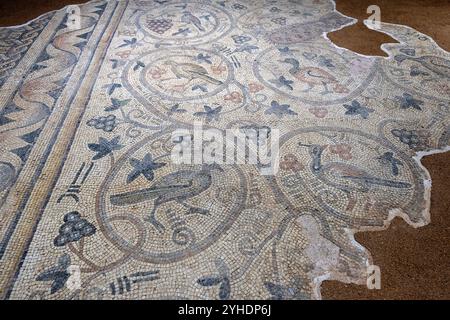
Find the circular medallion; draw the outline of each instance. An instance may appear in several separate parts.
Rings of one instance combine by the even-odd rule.
[[[375,75],[376,69],[376,59],[357,57],[350,53],[339,53],[325,47],[311,44],[307,46],[294,46],[273,48],[263,51],[255,60],[253,66],[254,74],[263,84],[277,93],[290,98],[315,105],[329,105],[344,102],[361,93],[368,85]]]
[[[396,149],[389,143],[379,138],[354,130],[339,128],[318,127],[292,131],[282,139],[280,149],[280,170],[275,179],[275,192],[279,193],[290,205],[291,211],[317,202],[329,218],[348,225],[373,226],[381,226],[390,210],[399,208],[408,213],[413,221],[420,217],[423,209],[423,186],[419,169],[407,155]]]
[[[243,87],[234,80],[234,74],[231,62],[222,55],[216,52],[192,47],[175,48],[156,50],[148,52],[138,57],[126,66],[122,76],[123,85],[151,114],[167,120],[181,124],[191,125],[196,121],[203,121],[209,125],[217,125],[225,116],[235,110],[243,107],[246,103],[246,98]],[[136,68],[137,64],[142,67]]]
[[[163,99],[174,101],[182,101],[202,99],[213,96],[225,89],[232,77],[232,69],[226,59],[219,55],[211,51],[194,48],[179,48],[181,49],[161,50],[157,50],[149,52],[137,59],[146,66],[137,73],[132,70],[128,74],[130,81],[135,81],[148,91]]]
[[[146,36],[150,38],[155,44],[166,45],[176,45],[191,44],[191,45],[214,41],[226,34],[232,27],[232,17],[223,9],[204,2],[182,2],[178,3],[165,4],[163,10],[151,10],[141,13],[137,18],[137,23]]]
[[[414,49],[402,48],[394,56],[394,61],[390,60],[383,61],[382,65],[382,69],[387,78],[406,91],[412,91],[425,97],[441,101],[446,100],[450,100],[450,60],[437,56],[426,55],[426,52],[422,52],[419,48]]]
[[[101,223],[104,235],[122,251],[132,254],[136,259],[153,263],[169,263],[182,260],[201,252],[214,243],[229,229],[242,210],[246,196],[246,184],[244,176],[237,166],[199,165],[174,165],[169,152],[175,145],[169,133],[145,138],[134,146],[116,162],[103,183],[98,198],[98,218]],[[216,198],[225,185],[228,192],[235,192],[227,197]]]

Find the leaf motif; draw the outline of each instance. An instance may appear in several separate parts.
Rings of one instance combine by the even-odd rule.
[[[217,285],[221,283],[222,279],[221,277],[211,276],[207,276],[200,278],[197,280],[198,284],[208,287]]]
[[[111,101],[114,106],[124,106],[128,104],[131,100],[132,99],[128,99],[120,100],[115,98],[111,98]]]
[[[64,269],[68,269],[66,268],[71,264],[71,260],[70,255],[67,254],[63,254],[58,260],[58,266]]]
[[[119,109],[120,106],[110,105],[112,106],[106,107],[105,106],[104,111],[109,112],[114,111],[118,109]]]
[[[55,293],[64,287],[65,284],[70,275],[66,272],[63,273],[65,274],[55,280],[52,284],[50,293],[53,294]]]
[[[96,160],[97,160],[109,154],[112,151],[109,149],[105,150],[104,150],[100,152],[99,152],[91,159]]]
[[[225,300],[229,299],[230,295],[231,288],[230,286],[230,282],[228,278],[229,277],[225,277],[221,283],[219,290],[219,297],[221,300]]]
[[[278,299],[278,300],[283,298],[283,293],[284,289],[282,286],[275,284],[271,282],[265,282],[264,285],[271,295],[272,295],[272,299]]]
[[[93,143],[89,143],[88,146],[89,149],[96,152],[100,152],[104,150],[104,146],[103,146],[99,144]]]
[[[122,85],[120,84],[115,83],[111,84],[108,91],[108,95],[112,95],[114,93],[115,89],[122,87]]]
[[[127,105],[131,100],[131,99],[120,100],[115,98],[111,98],[111,101],[112,105],[108,107],[107,106],[104,110],[108,112],[110,111],[114,111],[118,109],[123,106]]]
[[[59,269],[59,267],[53,267],[43,272],[36,277],[36,280],[39,281],[49,281],[54,280],[61,276],[64,272]]]
[[[128,183],[126,184],[128,184],[134,181],[140,174],[140,172],[138,170],[134,170],[128,174],[126,182]]]

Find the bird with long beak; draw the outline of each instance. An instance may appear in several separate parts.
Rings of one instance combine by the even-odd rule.
[[[403,54],[399,54],[394,56],[395,62],[396,60],[399,65],[406,60],[414,61],[420,64],[427,69],[440,76],[450,79],[450,60],[445,59],[441,57],[435,56],[424,56],[418,57],[408,56]]]
[[[311,158],[310,170],[323,182],[328,185],[336,188],[348,193],[352,191],[368,192],[372,186],[380,186],[403,189],[412,187],[410,183],[379,178],[369,173],[363,169],[353,165],[341,162],[329,162],[325,164],[322,164],[322,157],[325,147],[317,144],[308,144],[298,143],[299,146],[308,148]]]
[[[154,183],[151,187],[143,189],[112,195],[110,197],[111,204],[118,206],[125,206],[142,202],[153,200],[153,207],[149,215],[145,220],[149,222],[160,232],[164,232],[165,228],[163,224],[156,219],[156,214],[158,207],[165,203],[174,201],[182,205],[188,209],[187,214],[191,214],[196,213],[204,215],[208,215],[209,211],[205,209],[194,207],[186,203],[185,201],[196,196],[209,189],[212,183],[212,170],[224,171],[218,164],[203,164],[200,170],[181,170],[174,172],[162,177]]]

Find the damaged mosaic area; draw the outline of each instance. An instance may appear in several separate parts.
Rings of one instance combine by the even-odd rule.
[[[354,231],[383,229],[394,216],[401,216],[414,227],[429,223],[430,177],[419,161],[422,154],[449,149],[450,56],[429,37],[405,26],[381,23],[381,30],[399,42],[382,46],[389,58],[364,56],[334,45],[325,35],[356,22],[336,11],[334,2],[328,0],[254,1],[94,1],[81,5],[80,29],[69,28],[66,10],[51,12],[21,27],[0,28],[0,290],[2,298],[13,299],[320,299],[320,282],[327,279],[366,284],[367,267],[373,263],[369,252],[353,240]],[[170,137],[175,128],[191,129],[195,120],[217,130],[266,127],[280,130],[280,171],[272,176],[262,176],[257,165],[174,165],[169,153],[178,142]],[[79,274],[79,284],[73,276]]]

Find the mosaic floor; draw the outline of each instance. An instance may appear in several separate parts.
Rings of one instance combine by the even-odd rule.
[[[325,34],[356,22],[336,11],[332,0],[250,1],[109,1],[92,1],[79,7],[79,26],[73,29],[73,15],[63,10],[48,13],[23,26],[0,29],[0,297],[14,299],[320,299],[320,283],[327,278],[366,285],[368,267],[373,263],[369,252],[353,239],[355,231],[384,229],[392,218],[399,215],[414,227],[428,224],[431,180],[419,161],[424,154],[449,150],[450,132],[450,55],[427,36],[405,26],[381,23],[381,30],[399,42],[382,46],[389,58],[363,56],[335,46]],[[171,151],[179,142],[171,137],[175,129],[193,130],[194,121],[218,130],[256,128],[279,129],[279,171],[273,175],[262,175],[259,164],[186,165],[171,162]]]

